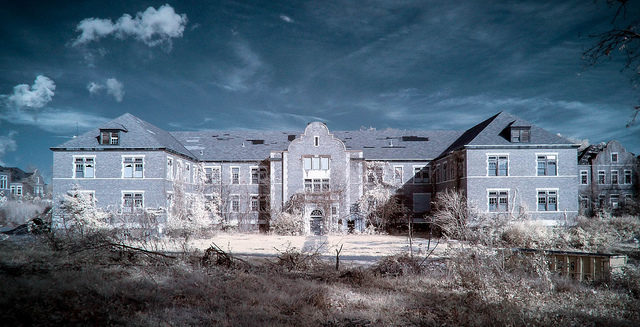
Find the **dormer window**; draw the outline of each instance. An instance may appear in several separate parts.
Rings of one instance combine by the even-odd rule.
[[[111,131],[106,130],[102,130],[101,133],[101,142],[99,142],[103,145],[118,145],[119,143],[119,131],[115,130]]]
[[[530,127],[511,127],[511,130],[510,134],[511,136],[510,141],[513,143],[529,143],[530,141]]]

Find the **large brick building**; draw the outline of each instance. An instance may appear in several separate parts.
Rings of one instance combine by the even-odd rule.
[[[379,188],[386,190],[387,201],[396,201],[410,210],[408,214],[420,218],[430,211],[430,205],[437,193],[449,189],[459,190],[466,194],[470,203],[490,215],[513,215],[526,214],[534,219],[550,222],[574,218],[578,212],[577,145],[507,113],[501,112],[465,131],[413,131],[392,129],[378,130],[331,131],[325,123],[311,122],[301,131],[221,131],[167,132],[128,113],[52,149],[54,158],[53,181],[54,202],[66,193],[88,192],[99,207],[116,212],[154,211],[168,213],[178,184],[186,191],[216,195],[221,203],[220,212],[226,222],[252,228],[268,225],[270,217],[287,207],[293,199],[301,199],[306,233],[365,228],[367,207],[380,205],[379,198],[362,200]]]

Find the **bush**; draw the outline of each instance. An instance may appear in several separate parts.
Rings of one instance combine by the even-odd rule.
[[[386,256],[380,260],[374,265],[371,267],[371,271],[376,275],[389,276],[400,276],[419,273],[423,271],[421,264],[423,258],[412,257],[407,254],[400,254],[398,255]]]
[[[279,235],[300,235],[304,234],[304,224],[301,215],[284,212],[280,212],[275,215],[270,222],[270,227],[271,231]]]

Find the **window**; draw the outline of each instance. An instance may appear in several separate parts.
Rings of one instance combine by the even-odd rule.
[[[367,167],[367,182],[370,183],[374,183],[378,182],[379,183],[383,181],[383,176],[384,174],[383,167],[382,167],[375,165],[376,166]]]
[[[611,162],[613,163],[617,163],[618,161],[618,153],[611,153]]]
[[[252,212],[258,212],[259,210],[259,200],[257,195],[252,195],[250,201],[250,207]]]
[[[580,184],[584,185],[588,185],[588,171],[584,170],[581,170],[580,173]]]
[[[430,209],[430,198],[431,194],[427,193],[414,193],[413,196],[413,212],[416,213],[421,213],[428,212]]]
[[[330,190],[330,180],[328,179],[305,179],[304,182],[304,186],[305,192],[312,192],[316,193],[321,192],[326,192]]]
[[[557,211],[557,191],[553,190],[542,190],[538,192],[537,199],[538,207],[538,211]]]
[[[429,181],[429,167],[417,166],[413,166],[414,172],[414,176],[413,181],[415,184],[424,183],[428,183]]]
[[[317,147],[319,146],[319,136],[314,136],[314,146]]]
[[[173,180],[173,162],[173,158],[168,157],[167,160],[167,171],[166,173],[167,179],[172,180]]]
[[[144,165],[143,161],[144,161],[142,157],[123,157],[123,178],[143,178],[143,171]]]
[[[630,170],[625,170],[624,173],[624,184],[632,184],[632,171]]]
[[[443,163],[442,174],[443,174],[442,179],[442,181],[446,181],[448,180],[447,177],[447,163],[445,163],[447,162]]]
[[[394,180],[396,184],[402,184],[403,182],[403,167],[401,166],[394,166]]]
[[[508,156],[504,156],[488,156],[488,176],[508,176]]]
[[[220,167],[204,167],[205,175],[205,184],[219,184],[220,182]]]
[[[231,184],[239,184],[239,171],[240,171],[239,167],[231,167]]]
[[[231,196],[230,207],[230,211],[233,212],[238,212],[240,211],[239,196],[235,195],[233,195]]]
[[[604,184],[606,183],[605,176],[605,171],[601,170],[599,170],[598,173],[598,184]]]
[[[611,184],[619,184],[618,175],[618,171],[616,170],[612,170],[611,173]]]
[[[619,207],[619,195],[617,194],[611,194],[610,199],[611,210],[612,209],[618,209]]]
[[[142,192],[123,192],[123,212],[133,212],[144,208],[144,198]]]
[[[337,208],[336,206],[332,206],[331,209],[331,214],[332,216],[336,216],[337,214]]]
[[[22,190],[22,185],[11,185],[10,188],[10,193],[15,196],[21,196],[23,195]]]
[[[259,167],[259,182],[263,184],[268,182],[268,172],[266,167]]]
[[[516,143],[526,143],[530,142],[530,127],[521,127],[517,128],[513,127],[511,129],[511,142]]]
[[[580,207],[585,210],[588,210],[589,208],[589,198],[585,196],[580,196]]]
[[[557,176],[557,155],[537,155],[537,176]]]
[[[251,184],[259,184],[259,171],[258,167],[252,167],[250,168],[251,180]]]
[[[8,180],[8,176],[6,175],[0,175],[0,189],[7,189]]]
[[[119,131],[108,131],[104,130],[102,131],[101,132],[101,142],[99,142],[103,145],[118,145],[119,143]]]
[[[303,157],[303,164],[304,170],[328,170],[329,168],[329,157]]]
[[[509,194],[508,190],[497,190],[493,191],[488,191],[488,202],[489,212],[508,212],[509,207],[508,202],[509,202],[508,198],[508,194]]]
[[[43,196],[44,194],[44,189],[42,185],[35,185],[34,188],[34,196]]]
[[[185,163],[185,173],[183,174],[184,182],[190,182],[191,174],[191,165],[189,163]]]
[[[75,163],[74,178],[95,178],[95,170],[94,157],[75,157],[74,161]]]

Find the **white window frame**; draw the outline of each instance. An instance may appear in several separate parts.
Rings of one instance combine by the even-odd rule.
[[[8,175],[0,175],[0,189],[8,189]]]
[[[394,183],[400,184],[400,185],[404,183],[404,166],[402,165],[394,165],[393,168],[393,179]],[[396,169],[399,169],[400,173],[399,179],[398,181],[398,177],[396,174]]]
[[[624,179],[623,181],[625,185],[632,185],[633,183],[633,175],[632,170],[626,169],[624,171]],[[629,183],[627,183],[627,176],[629,176]]]
[[[549,177],[560,176],[560,172],[559,157],[558,153],[536,153],[535,156],[535,176],[540,176]],[[538,157],[542,157],[540,156],[545,156],[545,173],[544,175],[540,175],[538,171]],[[548,166],[549,156],[555,156],[555,175],[549,175],[548,173],[549,169]]]
[[[559,189],[557,188],[536,188],[535,198],[536,212],[560,212],[560,205],[559,207],[560,202]],[[549,192],[555,192],[556,203],[556,210],[548,210],[549,199]],[[545,202],[545,206],[547,210],[539,210],[539,202],[538,193],[540,192],[546,192]]]
[[[145,177],[145,171],[146,167],[145,160],[145,155],[121,155],[121,178],[124,179],[144,179]],[[125,159],[127,158],[133,158],[132,175],[131,177],[125,177]],[[136,168],[136,159],[142,159],[142,175],[141,177],[137,177],[135,176]]]
[[[234,213],[239,213],[240,211],[240,195],[238,194],[230,194],[229,199],[230,199],[229,204],[229,212]],[[234,203],[238,204],[237,205],[237,210],[234,210]]]
[[[428,166],[414,165],[412,166],[413,170],[413,184],[424,184],[429,183],[430,179],[430,175],[429,168]],[[419,173],[420,178],[418,180],[416,177]],[[426,172],[427,177],[425,180],[424,176]]]
[[[167,163],[166,170],[167,168],[166,178],[169,180],[173,180],[174,178],[174,172],[175,166],[174,162],[175,162],[173,157],[167,156]],[[168,164],[171,163],[171,165]]]
[[[579,183],[581,185],[589,185],[589,174],[588,170],[580,170]],[[586,180],[583,184],[582,176],[583,178],[583,174],[586,178]]]
[[[486,176],[491,177],[503,177],[510,176],[510,158],[508,153],[487,153],[486,156]],[[500,158],[502,157],[506,157],[506,162],[507,168],[506,175],[500,175]],[[490,165],[489,167],[490,159],[491,157],[495,157],[496,163],[496,169],[495,171],[496,175],[490,175]]]
[[[221,174],[221,166],[217,165],[206,165],[203,167],[204,173],[205,171],[204,183],[208,185],[215,185],[220,183],[222,175]],[[211,183],[207,183],[206,171],[207,169],[211,169]],[[214,179],[214,172],[217,171],[217,179]]]
[[[230,166],[230,171],[229,169],[230,175],[230,184],[235,185],[239,185],[240,183],[240,173],[241,171],[240,166]],[[234,183],[233,172],[234,169],[236,169],[238,170],[238,174],[237,183]]]
[[[506,188],[486,188],[486,193],[487,213],[508,213],[511,208],[510,201],[511,203],[510,194],[510,189]],[[506,210],[502,211],[500,209],[500,201],[502,192],[506,192],[506,199],[507,201],[506,206]],[[496,193],[496,210],[492,212],[490,201],[491,197],[491,193]]]
[[[95,179],[96,173],[96,155],[73,155],[72,170],[72,178],[77,179]],[[86,175],[86,166],[87,164],[85,160],[89,158],[93,160],[93,177],[77,177],[76,174],[76,160],[82,158],[83,160],[83,175]]]
[[[610,158],[612,163],[618,163],[619,161],[619,153],[617,152],[612,152]],[[614,162],[613,158],[615,154],[616,159]]]
[[[10,185],[10,193],[11,195],[20,197],[23,196],[23,185],[19,184],[13,184],[15,185]]]
[[[621,184],[620,181],[619,171],[617,170],[611,170],[610,173],[610,181],[612,185],[619,185]],[[615,177],[615,184],[614,181],[614,175]]]
[[[604,170],[598,170],[597,174],[598,180],[597,178],[598,185],[606,185],[607,183],[606,175],[606,171]],[[600,179],[601,174],[604,178],[602,183],[601,184]]]
[[[609,202],[611,209],[619,209],[620,207],[620,195],[618,194],[610,194],[610,200]],[[614,196],[617,200],[617,201],[614,202]],[[615,206],[614,204],[615,202]]]
[[[260,170],[258,166],[251,166],[249,167],[250,177],[250,184],[252,185],[256,185],[260,184]],[[257,176],[256,184],[255,182],[254,184],[253,176],[254,168]]]
[[[260,199],[258,194],[250,194],[249,201],[249,208],[251,212],[259,212],[260,210]],[[254,199],[256,204],[255,209],[253,205],[253,203],[254,205]]]
[[[132,211],[128,211],[126,212],[131,213],[136,212],[136,209],[143,210],[145,209],[145,191],[141,190],[121,190],[121,202],[120,209],[121,207],[121,212],[125,212],[125,194],[132,194],[132,200],[133,202]],[[141,198],[142,202],[140,207],[136,207],[135,202],[136,201],[135,196],[137,194],[141,194]]]

